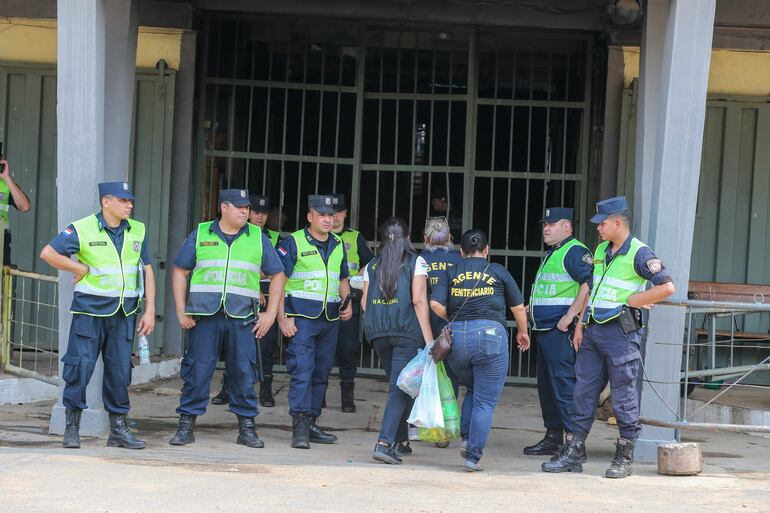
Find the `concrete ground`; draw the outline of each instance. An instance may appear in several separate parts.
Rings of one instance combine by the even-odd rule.
[[[482,463],[485,473],[464,473],[456,442],[448,450],[414,442],[415,454],[398,467],[376,463],[369,457],[377,436],[387,384],[377,379],[360,379],[357,384],[358,410],[355,414],[340,413],[338,382],[330,382],[329,407],[319,424],[340,436],[339,444],[328,446],[314,445],[310,451],[289,448],[291,432],[286,400],[286,375],[276,376],[278,407],[264,410],[258,418],[258,429],[267,446],[263,449],[250,449],[233,443],[238,429],[235,417],[222,406],[213,406],[198,422],[195,445],[178,448],[166,444],[175,429],[180,380],[174,379],[133,387],[133,417],[137,434],[147,440],[148,448],[139,452],[105,447],[105,439],[86,438],[80,450],[62,450],[60,437],[46,435],[52,402],[0,407],[0,512],[245,512],[304,511],[321,512],[404,511],[427,512],[517,511],[602,512],[770,512],[770,439],[736,434],[692,433],[689,439],[700,443],[704,456],[704,473],[695,477],[658,476],[655,466],[636,465],[633,477],[615,482],[601,477],[612,456],[616,428],[597,421],[588,443],[589,460],[582,474],[549,475],[538,471],[542,458],[522,456],[522,448],[538,439],[542,431],[535,389],[506,387],[496,413],[494,427]]]

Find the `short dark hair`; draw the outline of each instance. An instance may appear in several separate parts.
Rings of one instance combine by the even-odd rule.
[[[488,240],[484,232],[478,229],[471,229],[465,232],[464,232],[461,238],[461,248],[464,254],[468,255],[481,252],[488,247]]]
[[[632,216],[630,211],[624,211],[626,212],[621,212],[613,214],[607,217],[611,219],[615,218],[619,218],[623,224],[627,227],[631,227],[632,220]]]

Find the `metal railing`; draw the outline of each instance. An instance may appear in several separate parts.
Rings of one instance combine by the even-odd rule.
[[[680,404],[673,406],[666,404],[667,408],[676,416],[677,420],[672,422],[652,419],[642,419],[642,423],[655,426],[670,427],[680,430],[698,430],[770,433],[770,426],[696,422],[690,421],[730,390],[761,387],[770,390],[770,386],[745,383],[746,379],[755,372],[770,371],[770,333],[757,317],[770,312],[770,304],[691,300],[666,301],[660,304],[686,309],[685,328],[682,346],[682,368],[679,381],[675,383],[653,382],[644,376],[645,384],[654,388],[655,384],[680,384]],[[714,396],[692,409],[687,396],[696,385],[720,390]],[[755,363],[737,362],[740,356],[755,360]],[[718,365],[721,360],[725,365]]]
[[[0,310],[0,359],[3,371],[24,377],[33,378],[53,385],[58,386],[58,277],[14,269],[6,266],[2,273],[2,304]]]

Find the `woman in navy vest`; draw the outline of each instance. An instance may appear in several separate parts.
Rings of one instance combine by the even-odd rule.
[[[364,286],[362,298],[362,308],[365,312],[364,331],[381,360],[389,382],[389,393],[383,416],[380,434],[372,456],[375,460],[390,464],[401,464],[403,455],[412,454],[407,437],[407,419],[413,403],[412,398],[397,387],[396,382],[401,371],[425,344],[433,340],[430,324],[429,307],[427,297],[427,265],[422,257],[418,256],[408,237],[409,231],[405,223],[398,218],[390,218],[381,225],[379,231],[382,244],[379,255],[367,265],[364,275]]]

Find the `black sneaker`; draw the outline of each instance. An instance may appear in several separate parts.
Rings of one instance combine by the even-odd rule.
[[[374,450],[372,454],[372,458],[377,461],[388,464],[396,465],[402,463],[402,459],[398,455],[392,446],[379,443],[377,443]]]
[[[396,454],[401,457],[406,456],[412,455],[413,451],[411,448],[410,444],[407,440],[406,442],[402,442],[397,444],[395,448]]]

